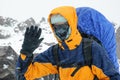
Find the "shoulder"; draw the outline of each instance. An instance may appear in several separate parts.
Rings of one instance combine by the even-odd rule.
[[[39,62],[47,62],[54,63],[53,52],[53,47],[55,46],[52,46],[50,47],[46,50],[43,52],[38,54],[34,59],[35,63],[36,61]]]
[[[97,51],[102,52],[103,52],[107,53],[104,47],[105,46],[103,46],[95,41],[93,39],[92,45],[93,51],[97,52],[95,51],[99,52]]]
[[[105,59],[103,60],[109,59],[108,53],[107,52],[105,48],[101,45],[95,41],[93,41],[92,46],[92,53],[93,59],[97,59],[95,60],[100,59],[98,60],[103,59]]]
[[[105,46],[103,46],[99,43],[96,41],[92,39],[87,38],[83,38],[83,44],[89,46],[91,45],[93,53],[94,52],[101,52],[102,50],[102,52],[106,51],[104,47]]]
[[[95,58],[96,60],[96,58],[100,59],[101,57],[101,59],[105,57],[109,58],[108,54],[105,48],[101,45],[95,41],[93,41],[92,46],[92,54],[93,58]]]

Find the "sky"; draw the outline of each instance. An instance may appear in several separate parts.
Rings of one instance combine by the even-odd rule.
[[[97,10],[107,17],[110,20],[115,22],[120,23],[120,8],[119,10],[120,4],[120,0],[0,0],[0,16],[6,17],[10,17],[18,20],[19,21],[23,21],[31,17],[32,17],[36,20],[38,20],[42,17],[43,17],[47,18],[48,16],[48,15],[52,9],[59,6],[63,6],[67,5],[68,6],[72,6],[76,8],[79,7],[89,7],[93,8]]]

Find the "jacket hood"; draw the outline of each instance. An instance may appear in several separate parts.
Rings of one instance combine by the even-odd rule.
[[[82,38],[77,28],[77,16],[75,8],[70,6],[60,6],[62,7],[58,7],[52,10],[48,17],[48,21],[50,25],[50,28],[51,26],[53,33],[54,31],[50,20],[51,16],[52,15],[59,14],[63,16],[68,22],[69,26],[71,30],[71,32],[69,38],[68,37],[65,41],[66,46],[67,45],[70,50],[75,49],[81,42]],[[64,46],[62,45],[62,41],[61,41],[55,36],[60,46],[64,49]]]

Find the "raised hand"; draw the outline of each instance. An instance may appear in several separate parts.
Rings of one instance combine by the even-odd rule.
[[[22,49],[21,49],[20,53],[25,54],[27,56],[32,56],[33,51],[39,46],[41,42],[44,38],[40,38],[41,34],[41,30],[42,32],[41,28],[39,28],[36,26],[31,26],[30,28],[26,28],[26,30],[23,43],[22,45]]]

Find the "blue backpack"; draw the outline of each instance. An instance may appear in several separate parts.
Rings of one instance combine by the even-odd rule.
[[[78,30],[79,30],[81,34],[87,34],[89,38],[89,36],[91,36],[95,37],[102,45],[106,50],[110,59],[114,65],[117,70],[119,69],[119,65],[117,60],[116,49],[116,44],[115,31],[112,23],[107,20],[102,14],[94,9],[87,7],[78,7],[80,8],[76,8],[76,10],[78,18],[78,22],[77,27],[78,25]]]

